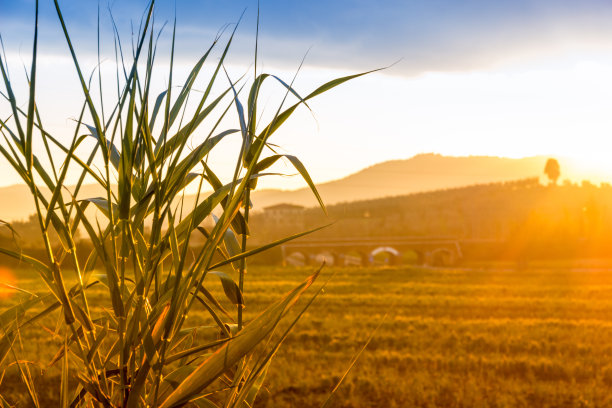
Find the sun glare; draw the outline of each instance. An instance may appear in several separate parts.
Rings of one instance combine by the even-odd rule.
[[[16,280],[14,275],[10,269],[4,267],[0,267],[0,299],[5,299],[11,296],[15,293],[15,289],[13,287],[15,286]]]
[[[602,141],[602,147],[596,151],[595,150],[587,154],[575,153],[568,157],[567,162],[569,168],[561,178],[567,178],[574,179],[574,181],[589,180],[597,183],[602,182],[612,182],[612,161],[608,152],[612,151],[612,140],[604,145]]]

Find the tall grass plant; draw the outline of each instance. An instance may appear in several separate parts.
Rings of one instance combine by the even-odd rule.
[[[62,341],[50,365],[61,366],[61,379],[57,385],[62,407],[181,407],[251,407],[266,375],[269,362],[289,330],[317,294],[317,290],[293,315],[287,313],[317,277],[317,272],[250,321],[244,320],[244,282],[248,257],[305,233],[248,250],[250,194],[269,167],[282,158],[293,165],[325,208],[309,174],[296,156],[276,154],[268,141],[302,104],[307,106],[307,101],[361,74],[331,80],[303,97],[288,83],[275,76],[257,72],[257,51],[252,79],[231,79],[224,68],[235,30],[223,41],[217,37],[197,62],[180,88],[173,75],[176,21],[173,28],[167,87],[154,95],[152,76],[158,65],[156,58],[158,32],[154,28],[154,1],[145,12],[129,58],[123,51],[118,34],[114,39],[117,56],[117,97],[112,106],[94,100],[92,80],[83,70],[57,0],[55,8],[84,98],[70,143],[45,129],[36,102],[37,90],[46,85],[37,83],[38,21],[37,1],[31,64],[29,68],[27,105],[15,94],[4,53],[0,57],[0,69],[4,86],[2,97],[11,114],[0,120],[0,153],[31,191],[46,255],[38,259],[14,248],[0,248],[0,252],[36,270],[46,289],[42,293],[19,292],[20,303],[0,313],[0,369],[18,372],[33,407],[45,406],[38,396],[27,356],[19,355],[18,340],[29,326],[51,316],[58,316],[54,336]],[[217,144],[232,134],[241,138],[233,178],[224,182],[208,164]],[[271,81],[283,88],[285,96],[268,122],[260,123],[258,106],[262,87]],[[229,310],[210,292],[211,276],[221,281],[224,293],[235,310]],[[96,183],[104,193],[101,197],[83,197],[80,192],[87,179]],[[183,194],[187,185],[197,185],[197,198],[192,207],[185,204]],[[198,312],[208,314],[211,325],[191,325],[188,315]],[[92,248],[84,255],[75,238],[78,231],[83,230]],[[203,142],[194,144],[194,135],[206,125],[207,135]],[[91,299],[90,292],[104,286],[104,299]],[[190,244],[194,235],[204,235],[204,243],[196,247]],[[84,141],[95,139],[94,147],[83,156]],[[271,338],[281,320],[291,317],[281,332]],[[64,185],[73,174],[78,174],[78,182],[69,189]],[[220,128],[233,117],[238,118],[234,128]],[[211,74],[202,80],[203,66],[210,65]],[[211,54],[219,48],[221,56],[213,62]],[[11,407],[11,402],[0,397],[0,404]],[[194,93],[196,81],[203,90]],[[47,157],[39,161],[36,151]],[[212,225],[204,222],[214,216]]]

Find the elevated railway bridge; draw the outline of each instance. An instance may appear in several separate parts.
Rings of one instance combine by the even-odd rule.
[[[400,264],[407,253],[415,253],[417,263],[429,265],[449,266],[456,265],[463,257],[460,243],[457,239],[443,238],[411,237],[382,237],[378,238],[355,238],[298,240],[287,243],[281,246],[283,265],[302,265],[317,264],[324,261],[329,265],[371,265],[377,263],[383,253],[387,264]]]

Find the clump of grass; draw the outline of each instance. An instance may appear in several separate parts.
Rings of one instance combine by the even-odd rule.
[[[250,193],[270,166],[283,157],[269,150],[269,138],[286,122],[300,105],[342,83],[363,74],[335,79],[302,98],[291,85],[269,74],[255,74],[251,83],[231,80],[223,68],[234,33],[230,35],[204,84],[203,92],[194,97],[193,86],[221,41],[218,37],[193,67],[182,87],[176,92],[173,77],[174,43],[173,39],[167,88],[154,97],[151,77],[156,64],[156,33],[153,27],[154,1],[149,5],[134,43],[130,64],[118,63],[118,97],[112,107],[94,101],[90,82],[83,72],[57,0],[55,7],[85,98],[69,145],[43,127],[37,106],[38,1],[36,16],[27,108],[23,111],[11,84],[6,58],[0,55],[0,68],[5,88],[2,96],[10,108],[11,116],[0,121],[0,130],[4,139],[0,152],[31,191],[46,255],[42,260],[8,248],[0,248],[0,252],[35,269],[45,285],[46,293],[23,293],[19,304],[1,313],[0,364],[16,366],[33,406],[42,406],[28,365],[18,353],[15,343],[23,330],[47,316],[58,315],[56,334],[64,340],[51,364],[61,365],[61,380],[57,387],[62,406],[134,406],[176,407],[185,405],[243,407],[252,405],[266,373],[269,362],[287,333],[268,340],[282,318],[317,277],[316,273],[267,308],[261,315],[246,323],[243,318],[243,288],[247,257],[302,234],[247,251]],[[224,183],[207,162],[219,142],[233,133],[242,137],[233,178]],[[266,80],[276,80],[287,92],[269,123],[257,122],[259,93]],[[235,312],[227,312],[208,288],[210,275],[218,277]],[[189,313],[206,312],[215,326],[186,327]],[[80,192],[85,180],[94,180],[104,192],[103,197],[82,197]],[[285,155],[312,189],[320,203],[324,206],[304,166],[296,157]],[[188,207],[182,199],[186,185],[198,183],[196,203]],[[84,230],[92,248],[86,255],[74,242],[78,229]],[[211,129],[203,142],[191,149],[194,133],[204,122]],[[106,309],[90,299],[91,290],[104,287]],[[239,120],[235,128],[220,129],[232,109]],[[67,193],[64,186],[69,174],[79,174],[76,186]],[[93,137],[97,142],[87,156],[81,154],[83,142]],[[33,152],[42,146],[50,166],[43,165]],[[204,244],[196,248],[189,244],[196,233],[205,236]],[[202,224],[215,210],[217,214],[213,227]],[[186,109],[190,98],[197,98],[195,110]],[[104,222],[91,215],[90,207],[96,207]],[[241,102],[240,93],[248,89],[246,106]],[[61,245],[53,246],[51,237],[57,236]],[[297,98],[295,103],[285,106],[288,97]],[[212,91],[221,85],[224,90],[217,95]],[[116,60],[124,61],[125,56],[119,53]],[[234,272],[219,270],[231,266]]]

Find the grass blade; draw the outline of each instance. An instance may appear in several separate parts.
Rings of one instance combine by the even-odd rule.
[[[216,379],[226,370],[231,367],[261,342],[276,326],[287,311],[297,300],[300,296],[317,278],[318,274],[314,274],[283,298],[272,305],[263,313],[244,328],[241,334],[226,344],[205,361],[179,385],[161,405],[160,408],[169,408],[181,405],[188,401]]]

